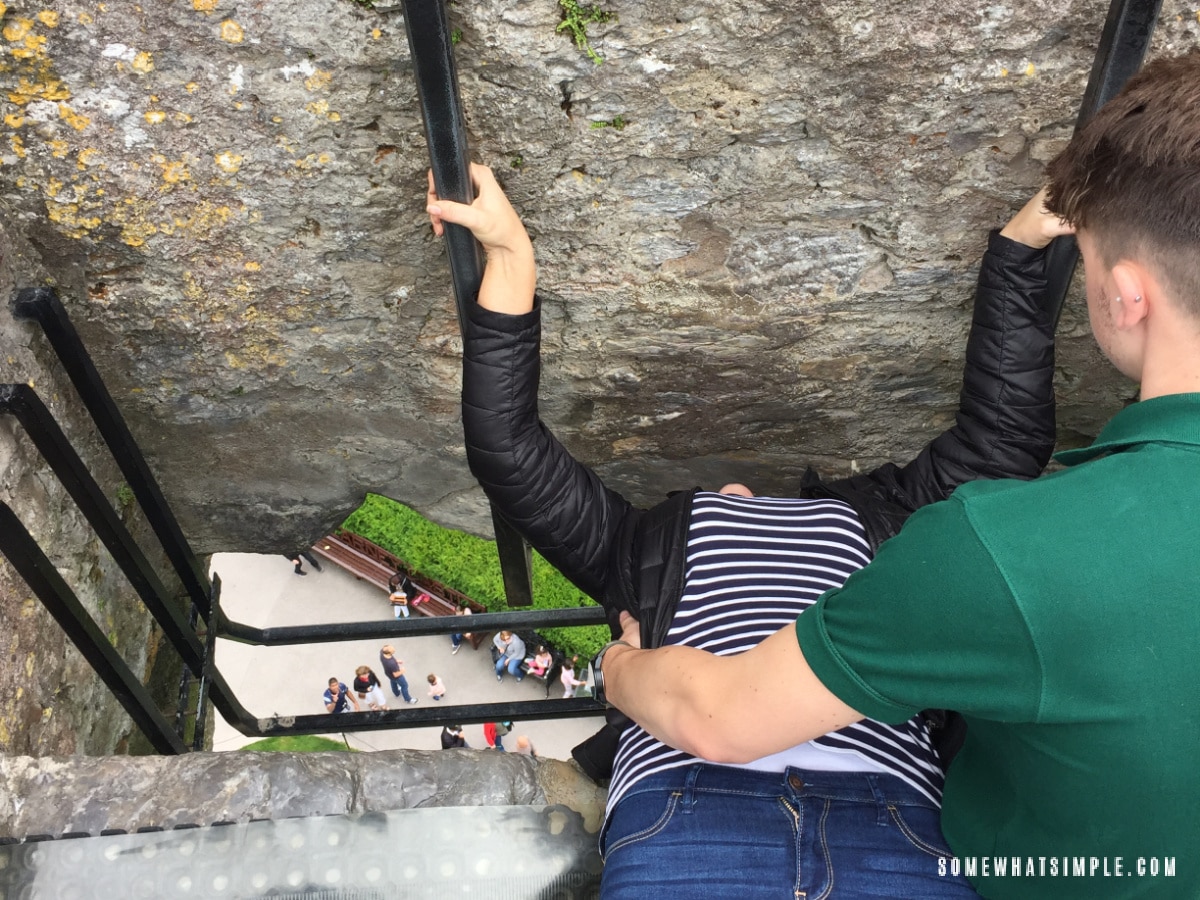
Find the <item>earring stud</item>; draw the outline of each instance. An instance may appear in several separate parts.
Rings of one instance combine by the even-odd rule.
[[[1134,303],[1138,303],[1142,302],[1143,297],[1141,295],[1137,295],[1134,299]]]
[[[1120,303],[1124,301],[1122,301],[1122,297],[1118,296],[1117,295],[1114,299],[1116,303]]]

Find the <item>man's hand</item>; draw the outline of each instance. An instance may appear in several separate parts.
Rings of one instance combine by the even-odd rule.
[[[1064,220],[1047,211],[1045,207],[1047,188],[1044,187],[1017,213],[1001,231],[1001,235],[1031,248],[1038,249],[1045,247],[1056,237],[1073,233],[1074,229]]]
[[[611,646],[603,662],[606,699],[655,737],[673,747],[714,762],[744,763],[807,741],[861,719],[861,715],[832,694],[810,669],[798,644],[794,625],[787,625],[746,652],[720,657],[693,647],[673,646],[652,650],[634,649],[640,646],[640,628],[632,616],[621,615],[622,638],[634,647]]]

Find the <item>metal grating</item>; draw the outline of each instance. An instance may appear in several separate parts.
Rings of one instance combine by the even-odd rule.
[[[0,846],[0,895],[8,900],[211,900],[383,900],[487,896],[493,900],[583,900],[598,897],[601,867],[596,835],[585,830],[580,814],[561,806],[482,806],[406,810],[384,813],[263,821],[191,829],[31,842]]]

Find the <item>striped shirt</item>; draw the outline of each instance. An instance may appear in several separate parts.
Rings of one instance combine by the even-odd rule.
[[[789,624],[828,590],[842,585],[851,573],[866,565],[872,555],[861,523],[853,508],[838,500],[751,498],[702,492],[695,496],[689,527],[683,594],[664,644],[694,646],[722,656],[743,652]],[[810,742],[746,764],[743,768],[783,772],[788,766],[813,770],[884,772],[902,779],[938,804],[941,795],[942,772],[924,721],[918,717],[896,727],[866,719]],[[609,813],[629,787],[645,776],[697,762],[697,757],[672,749],[633,724],[622,733],[607,802]]]

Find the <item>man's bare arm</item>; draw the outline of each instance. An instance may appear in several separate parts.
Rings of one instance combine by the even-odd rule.
[[[608,651],[603,662],[605,693],[609,701],[655,737],[673,747],[714,762],[744,763],[810,740],[865,718],[828,691],[804,660],[793,625],[785,627],[745,653],[721,657],[696,648],[677,646],[641,651],[639,626],[629,615],[622,614],[623,636],[634,648],[615,646]]]

